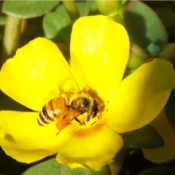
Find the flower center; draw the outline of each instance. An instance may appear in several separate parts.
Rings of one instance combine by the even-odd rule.
[[[56,121],[56,123],[58,130],[62,130],[70,124],[74,122],[78,122],[81,126],[89,126],[94,124],[98,121],[101,116],[102,111],[103,111],[105,106],[103,101],[97,94],[94,90],[90,89],[85,89],[81,91],[76,93],[70,92],[66,92],[62,95],[58,97],[52,99],[44,106],[39,114],[38,119],[38,124],[42,126],[47,124],[51,122],[52,121]]]

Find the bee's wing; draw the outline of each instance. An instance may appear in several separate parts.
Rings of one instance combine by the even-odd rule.
[[[85,88],[87,89],[89,88],[86,76],[82,67],[78,59],[75,54],[71,53],[70,67],[69,72],[70,70],[71,77],[69,78],[64,79],[61,83],[59,89],[59,90],[61,93],[68,92],[78,92]]]
[[[71,57],[70,64],[73,76],[77,83],[77,87],[78,86],[80,90],[86,88],[88,88],[88,83],[87,78],[81,65],[78,59],[75,54],[71,52]]]
[[[63,80],[62,81],[59,86],[59,91],[60,93],[69,92],[77,92],[81,89],[80,88],[75,77],[74,78],[74,74],[70,67],[68,67],[67,71],[69,72],[70,76],[71,77],[66,78]]]
[[[72,108],[71,108],[66,111],[66,115],[60,120],[59,121],[58,123],[57,121],[57,128],[60,130],[64,129],[67,125],[68,125],[75,119],[76,119],[77,116],[81,114],[81,112]]]

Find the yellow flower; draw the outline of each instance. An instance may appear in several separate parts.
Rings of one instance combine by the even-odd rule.
[[[166,116],[165,112],[162,112],[151,124],[159,133],[162,137],[164,141],[164,145],[163,146],[159,148],[149,149],[143,149],[144,157],[151,161],[155,163],[162,163],[173,160],[175,157],[175,140],[173,139],[171,139],[175,137],[175,131],[173,127],[170,123],[167,116]]]
[[[87,167],[98,170],[106,164],[111,162],[116,154],[123,145],[122,137],[118,134],[128,131],[134,130],[147,124],[155,118],[165,105],[170,94],[171,89],[175,87],[175,74],[172,66],[168,61],[156,59],[141,66],[133,73],[126,78],[122,80],[128,59],[129,53],[129,39],[125,28],[119,24],[102,15],[97,16],[83,17],[75,21],[72,31],[70,49],[71,55],[70,66],[67,64],[60,51],[54,43],[44,38],[37,38],[18,50],[14,57],[6,61],[2,67],[0,74],[0,86],[2,91],[15,100],[33,110],[33,112],[12,111],[4,110],[0,111],[0,144],[6,153],[19,161],[28,163],[36,161],[53,154],[58,153],[57,158],[58,162],[67,164],[72,167]],[[79,95],[90,96],[91,100],[95,99],[96,103],[91,111],[85,111],[82,115],[77,115],[77,119],[73,118],[64,125],[64,119],[44,126],[40,126],[37,122],[37,118],[43,106],[54,97],[59,96],[64,98],[69,94],[69,100],[75,100]],[[59,133],[58,128],[64,126]],[[87,93],[81,94],[86,91]]]

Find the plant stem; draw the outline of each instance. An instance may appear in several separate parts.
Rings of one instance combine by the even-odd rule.
[[[21,19],[14,17],[8,15],[7,18],[5,28],[3,42],[3,58],[4,60],[2,61],[5,61],[5,58],[12,56],[18,47],[19,42],[20,38],[21,30],[21,25],[22,19]]]
[[[79,13],[74,0],[62,0],[63,3],[65,7],[69,14],[70,18],[74,21],[75,20],[79,17]]]

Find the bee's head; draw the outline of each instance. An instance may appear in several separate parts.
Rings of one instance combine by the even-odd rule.
[[[73,100],[72,99],[71,106],[71,107],[77,109],[82,112],[84,112],[88,111],[89,107],[90,109],[91,104],[91,100],[86,97],[79,97],[77,98]]]

